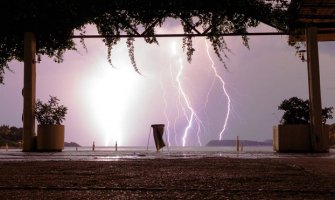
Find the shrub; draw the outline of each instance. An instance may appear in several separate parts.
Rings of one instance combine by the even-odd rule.
[[[67,109],[65,106],[61,105],[58,104],[59,100],[57,97],[51,96],[47,103],[43,103],[41,100],[37,100],[35,110],[35,116],[37,120],[40,125],[59,125],[65,120],[65,116],[67,113]]]
[[[284,110],[284,113],[280,122],[282,124],[306,124],[310,123],[309,104],[309,100],[303,100],[299,98],[295,97],[291,97],[293,98],[283,100],[283,101],[278,107],[279,110]],[[332,119],[333,107],[326,107],[322,109],[322,122],[325,123],[327,119]]]

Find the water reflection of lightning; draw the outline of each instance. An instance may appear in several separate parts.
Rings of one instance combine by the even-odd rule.
[[[219,139],[222,140],[222,136],[224,132],[226,129],[230,113],[231,104],[231,100],[229,95],[225,87],[225,83],[221,76],[218,73],[215,67],[214,62],[211,56],[210,57],[209,48],[207,41],[205,39],[206,48],[208,57],[211,62],[211,69],[212,69],[214,73],[216,78],[220,81],[222,85],[222,89],[227,99],[227,111],[223,126],[221,131],[219,135]],[[213,85],[213,82],[212,83]],[[212,86],[211,87],[212,89]]]

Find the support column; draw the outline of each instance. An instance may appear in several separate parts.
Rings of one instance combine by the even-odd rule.
[[[35,116],[34,112],[35,108],[36,92],[36,40],[33,32],[25,32],[24,35],[24,79],[23,98],[24,102],[23,111],[23,151],[33,151],[36,149],[36,145],[34,141],[35,133]]]
[[[310,115],[311,129],[310,135],[311,139],[312,151],[324,151],[323,147],[322,134],[322,109],[321,100],[320,81],[319,64],[318,49],[318,45],[317,34],[318,28],[312,26],[306,28],[306,37],[307,51],[308,73],[309,99],[310,103]]]

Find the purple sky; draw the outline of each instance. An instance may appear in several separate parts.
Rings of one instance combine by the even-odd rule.
[[[195,124],[189,130],[186,140],[186,146],[199,146],[198,138],[203,145],[213,139],[218,139],[224,122],[227,110],[227,99],[222,90],[222,85],[216,80],[210,93],[208,94],[214,77],[210,61],[207,55],[204,38],[194,38],[194,45],[196,50],[191,64],[187,63],[185,55],[181,47],[181,38],[159,38],[159,46],[146,44],[142,39],[136,39],[135,48],[135,58],[143,76],[138,75],[131,66],[126,47],[125,40],[121,40],[119,44],[113,48],[112,54],[113,68],[107,63],[107,49],[100,39],[86,39],[88,53],[82,48],[77,40],[79,52],[67,52],[64,57],[64,62],[60,64],[54,63],[50,58],[42,57],[42,62],[37,65],[37,98],[47,100],[49,95],[57,96],[69,110],[65,123],[66,129],[65,140],[77,142],[81,145],[91,145],[94,140],[97,145],[114,145],[115,141],[120,145],[146,146],[151,123],[163,123],[169,126],[168,132],[170,145],[182,146],[182,139],[188,124],[184,112],[190,118],[190,113],[178,90],[177,76],[179,72],[179,79],[185,93],[201,124],[201,131],[198,136]],[[295,55],[295,49],[287,45],[287,36],[258,36],[250,38],[250,50],[244,47],[240,37],[226,37],[227,43],[232,52],[226,62],[229,70],[225,69],[211,49],[210,53],[215,62],[216,69],[223,79],[231,100],[231,112],[229,116],[227,127],[223,135],[223,139],[235,139],[237,135],[242,139],[263,140],[272,139],[272,126],[278,124],[282,113],[276,109],[283,99],[297,96],[304,99],[308,98],[306,63],[301,62],[299,57]],[[6,72],[4,85],[0,87],[1,102],[0,107],[0,124],[22,127],[21,117],[23,104],[21,93],[23,82],[23,63],[15,61],[9,64],[15,73]],[[319,43],[322,102],[323,106],[335,106],[334,56],[335,42]],[[169,27],[169,32],[174,32],[180,30],[179,26]],[[184,70],[180,72],[180,59]],[[94,32],[94,28],[90,27],[88,32]],[[164,26],[159,32],[166,32]],[[257,30],[264,30],[269,28],[262,27]],[[208,105],[204,105],[208,95]],[[334,123],[334,119],[327,122]]]

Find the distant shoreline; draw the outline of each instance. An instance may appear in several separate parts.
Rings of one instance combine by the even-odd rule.
[[[22,143],[17,142],[13,141],[9,141],[11,142],[7,143],[8,146],[6,148],[6,142],[5,144],[0,146],[0,149],[6,149],[8,147],[10,149],[18,149],[22,148]],[[79,143],[71,142],[64,142],[64,147],[81,147],[81,145],[77,144]]]
[[[229,147],[236,146],[236,140],[212,140],[208,142],[206,146],[211,147],[222,147],[224,146]],[[268,140],[260,142],[261,141],[245,140],[239,140],[240,145],[247,146],[271,146],[273,145],[273,141],[272,140]]]
[[[64,147],[81,147],[81,145],[77,144],[79,143],[71,142],[64,142]]]

